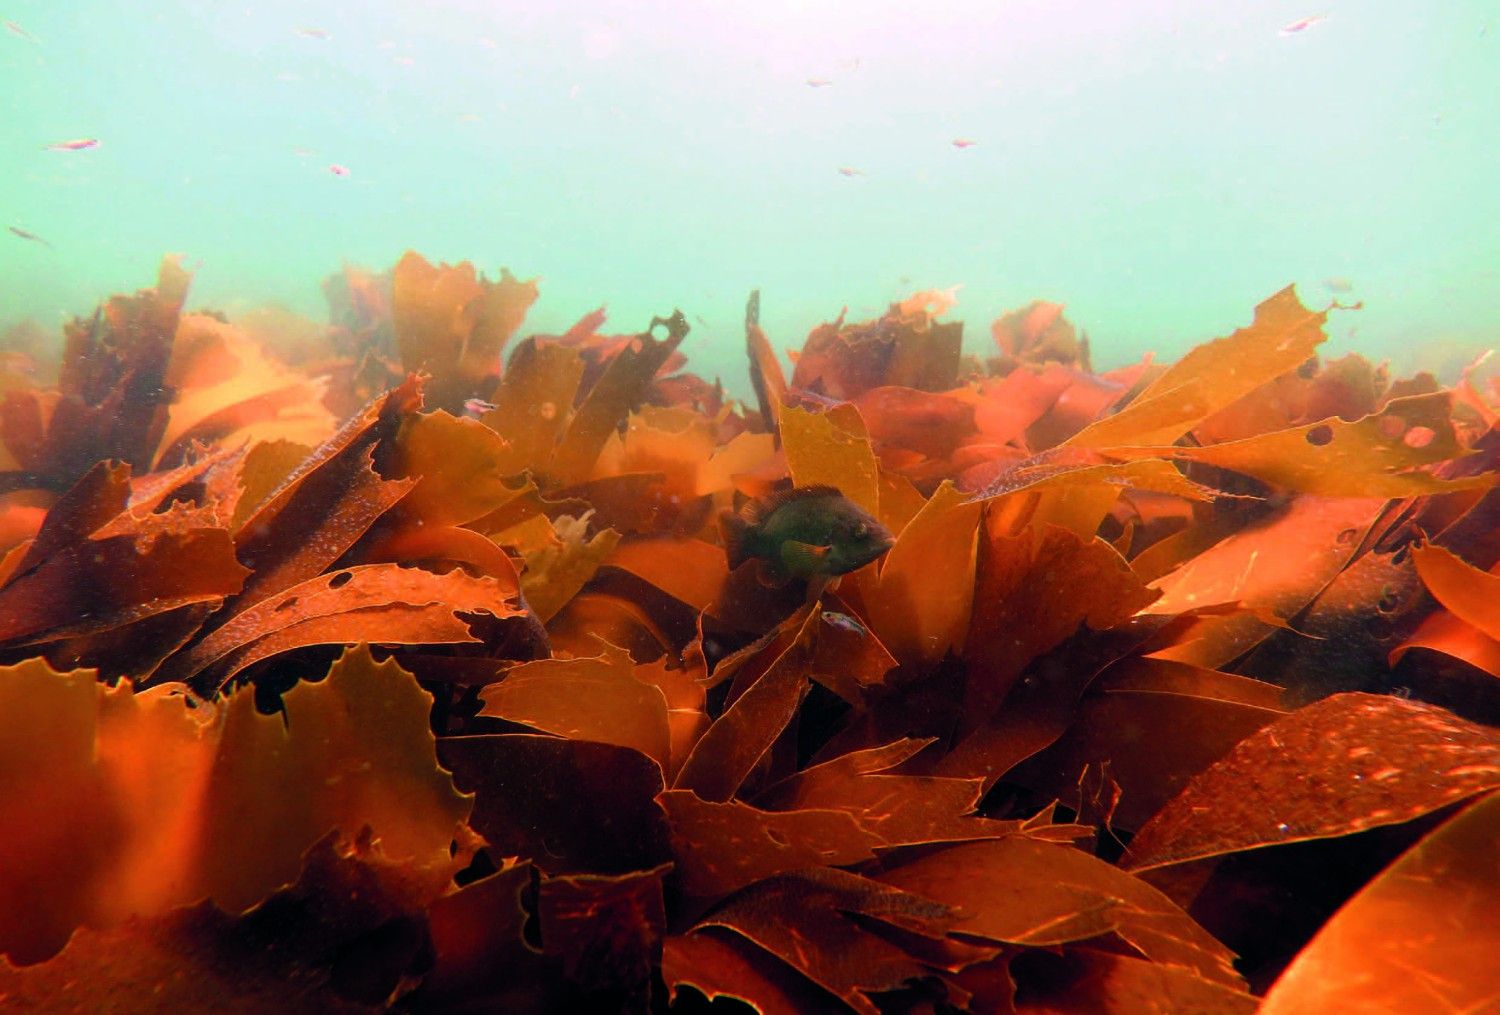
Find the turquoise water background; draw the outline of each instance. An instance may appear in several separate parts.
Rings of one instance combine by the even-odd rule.
[[[0,222],[44,237],[50,247],[0,231],[0,327],[30,317],[51,330],[104,296],[149,284],[162,252],[182,252],[199,267],[189,303],[230,312],[271,301],[322,319],[321,280],[347,261],[383,270],[406,250],[543,280],[525,331],[559,331],[595,305],[608,305],[611,330],[631,331],[678,305],[696,325],[687,350],[695,366],[743,390],[742,313],[747,290],[763,289],[763,323],[779,348],[847,305],[858,319],[917,289],[957,285],[970,348],[987,349],[989,320],[1036,297],[1060,301],[1094,342],[1096,365],[1113,366],[1152,348],[1166,357],[1247,322],[1256,302],[1293,280],[1308,302],[1363,299],[1364,310],[1334,316],[1331,349],[1446,370],[1495,342],[1500,315],[1500,9],[1492,2],[1083,2],[429,3],[179,3],[4,2],[0,52]],[[45,150],[52,143],[91,136],[101,144],[86,151]]]

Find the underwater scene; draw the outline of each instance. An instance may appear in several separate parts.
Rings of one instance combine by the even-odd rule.
[[[428,3],[170,3],[6,3],[0,14],[0,1011],[41,1012],[1307,1013],[1500,1013],[1500,323],[1500,11],[1485,3],[1124,1]]]

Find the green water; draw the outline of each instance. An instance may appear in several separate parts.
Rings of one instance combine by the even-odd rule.
[[[159,254],[178,250],[200,265],[189,305],[235,310],[270,301],[322,318],[321,279],[347,261],[385,269],[406,249],[543,279],[526,331],[556,331],[601,302],[621,332],[679,305],[698,326],[687,348],[697,368],[741,382],[744,293],[763,288],[763,320],[777,346],[791,345],[846,303],[856,319],[917,288],[957,285],[971,348],[984,349],[992,316],[1037,297],[1065,302],[1106,367],[1153,348],[1166,357],[1246,322],[1254,303],[1292,280],[1309,302],[1327,302],[1324,279],[1347,280],[1364,310],[1335,316],[1331,349],[1444,368],[1494,342],[1500,315],[1500,51],[1493,2],[1089,2],[421,3],[4,3],[0,15],[30,34],[0,33],[0,221],[46,238],[51,248],[0,231],[0,327],[29,316],[50,329],[106,294],[150,284]],[[94,150],[44,151],[53,141],[98,137]],[[1313,14],[1327,17],[1289,36],[1281,28]]]

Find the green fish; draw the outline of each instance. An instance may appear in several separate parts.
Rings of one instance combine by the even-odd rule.
[[[833,487],[813,486],[779,492],[747,504],[740,513],[722,512],[720,526],[730,570],[751,559],[759,560],[763,576],[778,584],[795,579],[829,578],[851,572],[879,558],[892,547],[895,538],[884,525]]]

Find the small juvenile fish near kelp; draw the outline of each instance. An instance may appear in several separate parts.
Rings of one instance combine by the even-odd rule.
[[[832,487],[816,486],[782,491],[749,503],[738,513],[724,511],[719,520],[730,570],[751,559],[759,560],[763,576],[778,584],[793,579],[827,578],[851,572],[875,560],[889,550],[894,542],[893,534],[875,518]]]

